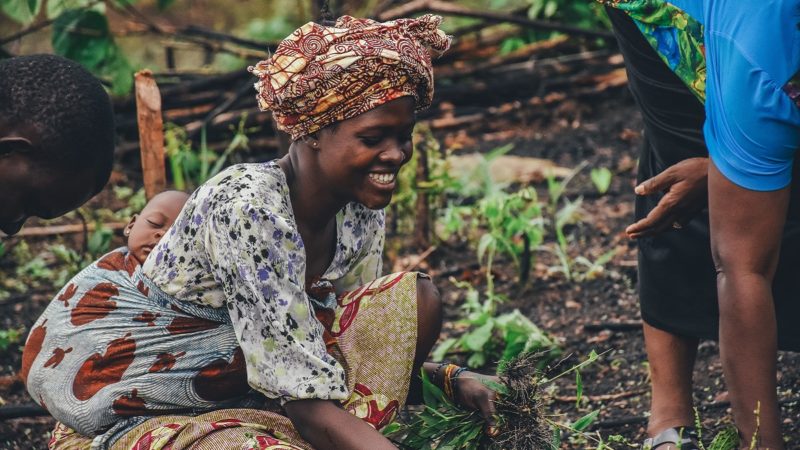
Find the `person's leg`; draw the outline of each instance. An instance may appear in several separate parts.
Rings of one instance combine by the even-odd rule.
[[[652,396],[651,411],[648,428],[648,434],[653,437],[670,427],[692,426],[694,422],[692,403],[692,373],[699,339],[679,336],[656,328],[644,323],[644,333],[646,349],[650,367]],[[663,450],[673,450],[668,447]]]
[[[422,401],[422,390],[420,374],[421,367],[428,357],[440,334],[443,317],[443,309],[439,291],[430,279],[426,277],[420,277],[417,281],[417,317],[418,329],[415,358],[407,403],[416,404]]]
[[[679,335],[644,323],[644,340],[650,366],[652,397],[647,434],[651,439],[669,428],[693,425],[692,394],[692,375],[698,340],[688,336],[703,323],[702,317],[709,315],[708,306],[714,309],[715,297],[713,278],[714,274],[707,236],[707,223],[697,217],[679,233],[672,231],[639,240],[639,291],[643,317],[674,331],[687,330]],[[707,156],[702,135],[704,112],[702,105],[656,53],[627,14],[613,8],[606,8],[626,64],[630,90],[641,112],[645,129],[637,183],[650,178],[683,159]],[[636,220],[644,218],[658,202],[658,196],[647,197],[639,196],[636,200]],[[675,445],[663,444],[657,450],[673,450]]]

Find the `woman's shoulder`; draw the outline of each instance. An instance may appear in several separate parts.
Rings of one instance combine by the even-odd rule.
[[[266,206],[270,207],[284,205],[288,202],[289,194],[285,176],[275,160],[263,163],[247,163],[233,165],[225,169],[199,187],[192,200],[200,205],[204,210],[234,207],[241,204]]]

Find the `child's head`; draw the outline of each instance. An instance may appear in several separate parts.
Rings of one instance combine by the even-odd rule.
[[[102,189],[109,177],[113,159],[115,130],[112,106],[108,95],[99,81],[78,64],[55,55],[33,55],[11,58],[0,62],[0,230],[8,234],[16,233],[29,216],[52,218],[78,207]]]
[[[174,222],[189,197],[186,193],[179,191],[165,191],[153,197],[139,214],[133,216],[123,232],[128,238],[127,245],[131,253],[139,263],[143,263],[149,253],[157,244],[164,234]]]

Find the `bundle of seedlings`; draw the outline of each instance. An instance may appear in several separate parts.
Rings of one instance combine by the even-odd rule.
[[[593,351],[587,360],[568,369],[553,377],[547,377],[540,368],[542,355],[538,353],[524,353],[502,364],[498,372],[499,382],[486,381],[487,386],[499,393],[496,400],[495,432],[489,433],[485,420],[478,411],[466,411],[458,406],[423,374],[423,385],[424,409],[417,414],[406,424],[393,423],[385,432],[402,448],[413,449],[462,449],[466,450],[489,449],[519,450],[523,449],[558,450],[560,443],[560,428],[566,428],[573,432],[581,432],[589,426],[596,416],[596,411],[569,425],[558,424],[544,412],[544,405],[549,403],[545,389],[546,385],[561,377],[571,373],[579,374],[580,369],[596,360],[599,356]],[[581,395],[580,375],[576,375]]]

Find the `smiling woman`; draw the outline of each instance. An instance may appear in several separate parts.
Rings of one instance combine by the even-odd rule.
[[[491,418],[493,393],[473,374],[424,362],[440,331],[442,302],[429,277],[414,272],[382,276],[385,207],[390,202],[400,167],[410,159],[416,111],[430,104],[433,93],[431,54],[446,50],[450,39],[438,28],[441,18],[425,16],[382,23],[343,16],[332,28],[309,22],[281,43],[272,57],[253,68],[260,103],[294,139],[287,156],[277,161],[232,166],[204,184],[191,196],[174,224],[140,267],[133,268],[128,285],[85,291],[67,287],[50,309],[70,318],[71,298],[91,297],[105,308],[103,316],[75,327],[46,314],[37,322],[37,338],[26,345],[27,387],[61,422],[54,434],[52,448],[88,447],[90,443],[115,449],[145,448],[155,442],[175,448],[315,448],[382,449],[394,447],[378,431],[392,421],[404,402],[421,398],[420,370],[423,366],[432,380],[449,387],[455,400]],[[55,368],[40,351],[54,342],[71,350]]]

